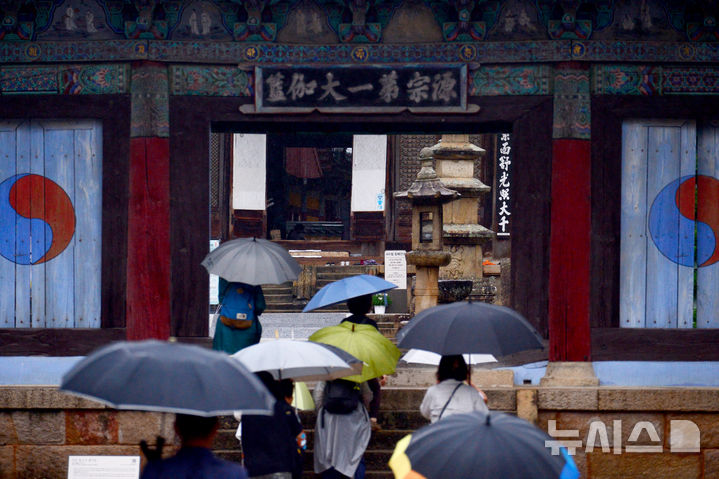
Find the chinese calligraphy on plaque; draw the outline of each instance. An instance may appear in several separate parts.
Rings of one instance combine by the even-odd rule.
[[[511,179],[511,145],[510,134],[506,133],[499,134],[499,143],[497,163],[497,193],[496,206],[498,225],[497,236],[510,236],[510,219],[511,213],[510,209]]]
[[[396,111],[408,108],[421,111],[439,110],[444,111],[466,111],[467,74],[466,65],[423,65],[412,67],[365,66],[359,67],[256,67],[256,108],[257,112],[298,111],[317,109],[325,111]]]

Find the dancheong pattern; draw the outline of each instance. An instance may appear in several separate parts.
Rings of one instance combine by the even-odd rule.
[[[0,93],[5,94],[17,94],[34,93],[75,95],[80,94],[114,94],[125,93],[129,91],[129,65],[117,64],[84,64],[74,65],[32,66],[33,65],[5,67],[0,68]]]

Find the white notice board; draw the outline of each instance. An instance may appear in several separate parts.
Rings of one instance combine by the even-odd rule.
[[[69,456],[68,479],[138,479],[140,474],[140,456]]]
[[[384,278],[387,281],[396,284],[399,289],[407,289],[407,275],[406,250],[386,250],[384,258],[385,267]]]
[[[209,275],[210,291],[209,289],[210,304],[213,305],[219,304],[219,300],[218,296],[219,292],[219,276],[212,274]],[[215,249],[220,245],[220,240],[214,239],[210,240],[210,244],[209,248],[211,253]]]

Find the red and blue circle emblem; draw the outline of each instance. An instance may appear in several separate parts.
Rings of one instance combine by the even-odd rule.
[[[678,178],[664,187],[655,198],[651,206],[648,223],[651,239],[662,254],[671,261],[684,266],[693,267],[695,263],[699,267],[709,266],[719,261],[719,179],[710,176],[698,175]]]
[[[24,265],[40,264],[55,258],[67,248],[74,234],[76,222],[74,207],[68,195],[57,183],[41,175],[24,173],[5,179],[0,185],[0,255],[12,262]]]

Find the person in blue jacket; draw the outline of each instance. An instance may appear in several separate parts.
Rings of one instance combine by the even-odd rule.
[[[265,299],[261,287],[237,282],[229,282],[220,277],[219,282],[219,293],[220,309],[213,340],[213,349],[223,351],[232,354],[248,346],[259,343],[262,333],[262,327],[258,318],[266,307]]]

